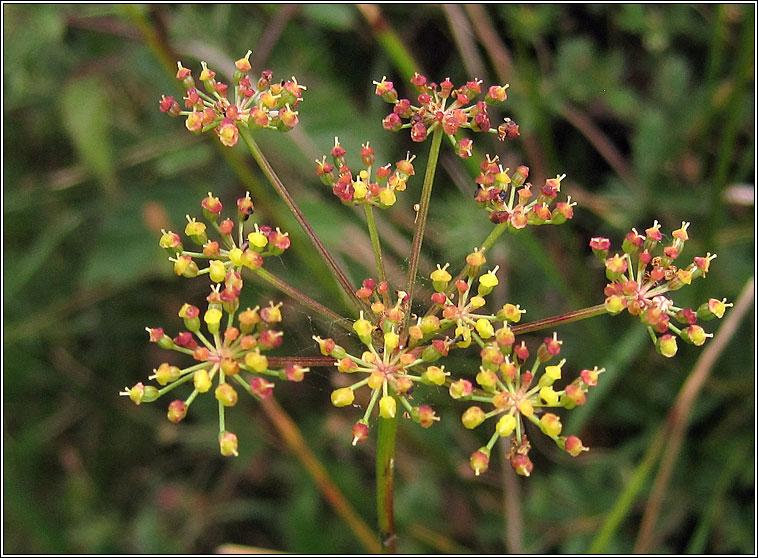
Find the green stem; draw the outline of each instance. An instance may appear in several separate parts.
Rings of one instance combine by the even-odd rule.
[[[377,480],[376,495],[378,520],[383,553],[395,554],[397,550],[397,540],[395,532],[394,511],[394,461],[398,415],[391,419],[380,418],[379,423],[377,446],[376,469]]]
[[[316,312],[329,321],[334,323],[352,332],[351,321],[319,303],[293,287],[278,277],[263,268],[259,268],[252,270],[261,278],[277,289],[286,294],[304,306]]]
[[[484,241],[480,247],[480,251],[485,252],[491,248],[499,237],[506,231],[509,223],[500,223],[495,227]]]
[[[373,207],[369,205],[363,205],[364,209],[369,233],[376,263],[379,281],[386,281],[386,276],[383,261],[381,247],[373,212]]]
[[[565,324],[597,316],[607,313],[604,304],[600,304],[595,306],[573,311],[528,323],[514,326],[512,329],[513,333],[517,335]]]
[[[415,72],[420,71],[420,67],[383,15],[379,7],[375,4],[357,4],[356,6],[367,21],[375,38],[403,77],[405,81],[409,81],[413,77]]]
[[[412,302],[421,247],[425,230],[435,173],[439,156],[441,143],[444,133],[440,125],[433,132],[431,145],[424,178],[420,203],[419,210],[416,216],[416,225],[411,252],[407,287],[408,299]],[[407,325],[411,313],[409,310],[405,317],[403,331],[407,330]]]
[[[357,297],[353,288],[347,276],[327,250],[277,175],[254,140],[249,130],[243,126],[239,126],[239,132],[254,158],[269,181],[285,203],[297,221],[308,236],[346,295],[348,299],[352,301],[356,308],[363,308],[361,301]]]

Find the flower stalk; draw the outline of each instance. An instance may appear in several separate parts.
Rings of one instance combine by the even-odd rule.
[[[377,510],[382,552],[386,554],[395,554],[397,550],[397,538],[395,533],[394,510],[394,480],[396,436],[398,425],[398,414],[391,418],[383,418],[379,420],[377,447],[376,470],[377,481],[376,492]]]
[[[522,334],[549,328],[602,315],[608,313],[604,304],[600,304],[594,306],[573,311],[515,326],[512,328],[514,335]]]
[[[441,144],[444,135],[442,127],[438,127],[433,130],[432,137],[432,141],[426,168],[419,207],[416,217],[416,227],[414,233],[409,266],[407,291],[408,293],[408,299],[412,301],[416,278],[421,247],[425,230],[433,185]],[[410,312],[406,315],[405,326],[407,327]]]
[[[241,125],[239,132],[248,149],[271,184],[290,210],[315,247],[334,276],[336,280],[344,292],[357,308],[362,308],[361,301],[357,298],[349,280],[344,272],[327,250],[278,176],[253,138],[249,130]]]
[[[352,331],[350,320],[340,315],[329,308],[319,303],[293,287],[275,275],[263,268],[258,268],[253,271],[262,279],[282,292],[288,295],[301,304],[319,314],[327,320],[340,326],[349,331]]]

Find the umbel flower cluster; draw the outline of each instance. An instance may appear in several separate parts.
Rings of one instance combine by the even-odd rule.
[[[276,328],[282,320],[281,303],[241,310],[239,300],[244,284],[241,274],[242,269],[256,270],[263,266],[265,257],[282,254],[290,245],[289,235],[277,229],[255,224],[246,236],[244,226],[255,210],[249,193],[236,201],[236,222],[229,218],[221,219],[223,204],[210,193],[200,202],[204,216],[219,239],[210,240],[206,223],[187,216],[186,235],[199,251],[185,250],[180,234],[164,230],[158,244],[170,254],[169,258],[177,275],[191,278],[207,275],[211,284],[204,311],[186,302],[177,313],[187,328],[171,338],[162,328],[147,328],[150,340],[165,349],[188,355],[196,362],[183,369],[169,362],[161,363],[149,378],[161,387],[140,382],[120,393],[138,404],[152,402],[182,385],[190,382],[194,389],[186,399],[176,399],[169,403],[167,417],[172,422],[177,423],[184,419],[190,406],[199,394],[212,391],[219,404],[219,442],[221,455],[237,455],[238,441],[236,435],[225,428],[225,408],[237,405],[239,388],[260,399],[270,396],[274,387],[272,380],[277,379],[299,382],[310,369],[292,363],[281,369],[271,369],[265,353],[281,345],[283,333]]]
[[[530,183],[525,181],[529,174],[529,168],[522,165],[509,174],[509,169],[504,169],[499,163],[499,158],[487,155],[480,165],[481,171],[476,180],[477,186],[474,196],[478,205],[488,211],[490,221],[499,224],[504,223],[512,229],[524,229],[527,225],[560,224],[573,217],[573,208],[576,204],[569,196],[567,200],[556,202],[554,209],[550,207],[560,191],[561,182],[566,176],[562,175],[547,180],[535,197]]]
[[[229,147],[236,145],[239,139],[239,125],[251,128],[269,128],[287,132],[295,127],[299,121],[297,107],[302,98],[302,93],[306,88],[298,83],[296,78],[278,83],[273,81],[273,73],[267,70],[262,72],[257,81],[252,81],[248,73],[252,69],[249,60],[251,50],[244,57],[236,61],[233,82],[234,86],[230,94],[228,85],[218,80],[215,73],[204,61],[199,78],[204,89],[198,89],[190,70],[178,63],[176,78],[182,82],[187,92],[183,99],[184,110],[175,97],[163,96],[160,101],[160,110],[174,116],[186,116],[185,125],[189,131],[196,133],[214,130],[222,144]]]
[[[475,428],[492,416],[502,415],[488,444],[472,454],[470,464],[476,475],[487,470],[491,449],[499,438],[514,436],[509,455],[512,467],[520,474],[529,476],[533,467],[528,457],[530,447],[521,417],[534,423],[561,448],[573,456],[587,450],[576,436],[561,436],[562,425],[558,416],[544,411],[552,407],[571,408],[584,404],[588,387],[596,385],[601,369],[583,370],[575,381],[561,389],[554,389],[553,384],[560,379],[565,359],[557,365],[547,367],[537,383],[533,381],[543,365],[560,353],[561,342],[555,334],[539,347],[533,365],[528,370],[523,366],[530,354],[525,342],[517,343],[510,325],[519,322],[525,311],[517,305],[507,303],[495,314],[485,312],[486,298],[498,284],[497,268],[482,272],[487,258],[478,249],[467,256],[465,279],[454,280],[447,270],[448,264],[433,271],[430,276],[434,290],[429,313],[407,328],[407,337],[403,339],[398,333],[408,311],[407,293],[399,290],[393,302],[387,283],[366,279],[355,294],[370,303],[372,315],[369,319],[363,315],[352,324],[354,331],[366,349],[360,355],[351,353],[330,338],[315,337],[323,354],[333,357],[338,371],[347,375],[357,374],[361,378],[348,386],[333,390],[331,400],[336,407],[353,405],[356,390],[368,387],[370,393],[364,414],[352,427],[353,445],[367,440],[371,416],[378,403],[378,413],[381,418],[394,418],[398,411],[398,400],[406,416],[427,429],[440,419],[429,405],[416,405],[412,396],[417,385],[445,387],[452,400],[485,402],[494,408],[487,413],[478,406],[471,407],[463,413],[462,422],[468,428]],[[475,380],[480,387],[476,389],[471,380],[453,374],[438,362],[454,350],[465,349],[473,345],[478,347],[481,366]]]
[[[354,176],[350,168],[346,163],[346,151],[341,145],[338,138],[335,138],[335,144],[331,152],[333,164],[326,161],[326,155],[320,160],[316,160],[316,173],[324,184],[331,187],[334,194],[345,204],[364,205],[370,205],[385,209],[395,204],[397,199],[396,192],[405,190],[408,179],[416,173],[412,162],[415,157],[409,154],[405,159],[397,162],[394,171],[389,163],[376,169],[374,178],[371,173],[375,162],[375,153],[368,142],[362,146],[360,157],[364,167]]]
[[[444,390],[453,400],[471,402],[460,419],[469,430],[488,422],[495,425],[487,443],[472,454],[469,463],[477,476],[487,470],[492,449],[499,438],[509,438],[509,462],[516,472],[527,477],[532,471],[528,430],[540,431],[573,457],[588,450],[577,436],[564,433],[559,411],[583,405],[604,369],[573,367],[559,357],[562,344],[556,333],[544,338],[532,357],[526,341],[516,339],[525,309],[510,302],[499,307],[491,295],[498,284],[498,267],[486,270],[486,252],[504,231],[517,231],[531,225],[562,224],[573,217],[575,202],[558,200],[564,175],[549,179],[537,190],[528,181],[529,167],[503,168],[498,157],[486,155],[480,166],[474,199],[496,226],[483,244],[469,253],[456,276],[439,263],[428,279],[433,290],[425,314],[414,314],[411,309],[416,267],[412,265],[407,287],[394,288],[386,281],[372,209],[393,207],[397,193],[411,188],[415,170],[411,153],[394,165],[375,166],[375,152],[367,141],[359,153],[363,167],[356,173],[347,165],[347,152],[336,137],[329,156],[316,161],[316,174],[344,204],[364,206],[380,279],[366,278],[353,295],[359,308],[348,326],[357,339],[341,345],[331,338],[313,337],[326,362],[351,379],[330,394],[335,407],[354,407],[358,390],[366,391],[364,410],[350,431],[353,445],[367,440],[374,420],[393,420],[402,416],[428,428],[441,419],[429,405],[419,404],[418,389]],[[262,274],[266,256],[281,255],[291,244],[286,232],[255,224],[244,229],[255,208],[249,194],[237,200],[236,221],[221,218],[222,202],[209,193],[202,203],[206,224],[188,216],[185,234],[199,249],[186,250],[179,234],[164,231],[159,244],[169,253],[176,275],[187,277],[208,276],[212,284],[205,311],[186,303],[179,312],[187,329],[170,338],[159,328],[147,328],[152,342],[196,360],[184,369],[165,361],[149,376],[159,387],[139,383],[121,392],[136,403],[149,402],[188,382],[195,388],[187,398],[169,403],[168,417],[173,423],[183,419],[196,396],[212,389],[219,404],[219,444],[223,455],[237,455],[237,436],[226,430],[224,409],[237,403],[237,388],[257,397],[270,396],[274,379],[301,381],[308,369],[293,363],[282,369],[271,369],[265,353],[282,343],[280,304],[239,310],[243,271]],[[632,229],[623,242],[622,250],[611,255],[609,239],[593,237],[589,245],[604,264],[608,281],[604,305],[592,308],[592,314],[628,312],[643,321],[660,353],[669,358],[677,352],[676,337],[699,346],[710,336],[696,321],[722,316],[730,304],[713,298],[695,310],[677,307],[667,295],[706,274],[715,255],[697,257],[684,267],[674,265],[688,237],[688,222],[672,233],[671,243],[665,243],[657,221],[643,235]],[[496,134],[500,141],[520,135],[516,123],[509,119],[494,127],[489,108],[506,100],[508,85],[485,87],[476,78],[456,88],[448,78],[437,85],[418,73],[411,80],[417,99],[401,98],[390,80],[375,82],[376,94],[393,106],[381,125],[389,131],[409,130],[412,141],[420,143],[434,136],[417,218],[426,219],[436,159],[441,141],[447,137],[457,156],[472,157],[473,141],[461,131]],[[299,122],[297,109],[305,89],[295,78],[277,83],[267,70],[255,82],[250,79],[249,53],[235,63],[232,91],[202,62],[201,89],[197,88],[190,71],[179,63],[177,77],[187,89],[182,105],[170,96],[160,99],[160,109],[174,116],[186,116],[186,127],[194,133],[214,130],[222,144],[233,147],[241,134],[258,161],[248,129],[263,128],[288,131]],[[478,366],[476,374],[447,369],[444,361],[451,351],[468,351]],[[420,250],[421,235],[413,240],[414,250]],[[219,240],[210,240],[208,224]],[[276,284],[284,293],[299,293]],[[282,187],[271,180],[280,195]]]
[[[457,89],[448,77],[439,84],[430,81],[424,76],[416,73],[411,81],[417,92],[417,105],[407,98],[400,99],[399,95],[392,82],[383,77],[380,82],[375,82],[375,93],[385,101],[393,105],[393,110],[383,119],[382,124],[386,130],[397,131],[409,128],[411,139],[415,142],[424,142],[436,128],[441,127],[455,149],[458,156],[465,159],[473,156],[473,140],[466,137],[458,139],[457,135],[460,129],[497,134],[500,140],[519,136],[518,125],[508,118],[496,128],[492,124],[488,110],[489,106],[504,102],[507,98],[507,85],[493,85],[487,89],[483,100],[475,101],[482,93],[482,80],[472,80]]]
[[[668,294],[690,284],[696,278],[706,276],[715,254],[694,257],[690,263],[683,267],[675,265],[687,240],[689,223],[683,222],[680,228],[671,233],[671,242],[664,245],[659,223],[655,221],[642,235],[634,227],[626,236],[622,244],[622,251],[609,257],[610,240],[603,237],[595,237],[590,240],[590,246],[597,257],[603,261],[609,283],[605,289],[605,309],[612,314],[617,314],[625,310],[638,317],[646,327],[659,353],[666,357],[673,357],[677,351],[677,336],[689,344],[701,346],[711,334],[706,332],[697,322],[698,318],[705,320],[722,317],[730,303],[712,298],[694,310],[676,306]]]

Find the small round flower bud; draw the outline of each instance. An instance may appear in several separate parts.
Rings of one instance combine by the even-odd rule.
[[[357,445],[358,443],[362,443],[366,441],[368,437],[369,431],[369,427],[367,423],[362,419],[353,425],[352,430],[352,445]]]
[[[531,402],[527,399],[523,399],[518,402],[517,407],[520,413],[526,417],[528,417],[534,414],[534,408]]]
[[[399,336],[393,331],[389,331],[384,334],[384,339],[385,349],[387,353],[392,353],[397,347],[399,343]]]
[[[479,284],[477,293],[481,296],[485,296],[491,293],[494,287],[498,285],[499,282],[495,274],[498,268],[497,267],[493,270],[491,270],[484,274],[479,277]]]
[[[185,122],[185,126],[190,132],[197,133],[201,132],[203,127],[203,114],[200,112],[191,112],[187,117]]]
[[[501,311],[497,315],[498,319],[503,320],[514,323],[518,323],[520,321],[522,314],[526,313],[526,310],[521,309],[519,305],[515,305],[508,303],[502,307]]]
[[[722,319],[727,307],[733,306],[733,303],[726,303],[726,298],[720,301],[711,297],[707,302],[702,304],[697,310],[697,317],[704,320],[709,320],[715,318]]]
[[[266,356],[261,354],[257,349],[246,354],[244,359],[245,365],[255,372],[262,372],[268,369],[268,361]]]
[[[187,413],[188,407],[184,401],[178,400],[173,400],[169,405],[167,415],[168,420],[173,423],[177,423],[184,419]]]
[[[379,406],[380,416],[386,419],[390,419],[395,417],[397,408],[397,403],[395,397],[390,395],[386,395],[381,398],[379,402]]]
[[[470,465],[477,476],[487,471],[490,459],[490,450],[486,447],[482,447],[473,453],[470,458]]]
[[[480,336],[484,339],[488,339],[494,335],[494,328],[491,322],[485,318],[481,318],[476,321],[475,327]]]
[[[659,353],[664,356],[668,358],[672,357],[676,354],[677,350],[677,346],[676,339],[673,335],[669,334],[665,334],[656,340],[656,347]]]
[[[411,128],[411,137],[412,141],[417,142],[422,142],[426,140],[427,136],[427,129],[425,125],[420,122],[416,122]]]
[[[589,244],[594,254],[600,259],[604,261],[608,258],[608,251],[610,247],[610,241],[608,238],[600,237],[592,237]]]
[[[203,362],[208,362],[210,355],[210,350],[206,347],[197,347],[193,353],[193,358],[198,361]]]
[[[475,248],[475,251],[469,254],[466,258],[466,262],[470,267],[469,276],[473,277],[477,274],[480,267],[486,262],[486,258],[484,253]]]
[[[513,347],[513,354],[519,361],[524,362],[529,356],[529,352],[524,341],[521,341],[521,343]]]
[[[331,394],[331,401],[334,406],[339,407],[344,407],[352,404],[355,398],[353,390],[349,388],[341,388],[334,390]]]
[[[641,235],[634,229],[625,236],[625,237],[622,243],[622,249],[624,253],[632,255],[636,253],[640,249],[644,246],[644,242],[645,238]]]
[[[517,425],[517,421],[515,417],[511,414],[507,414],[502,416],[499,420],[496,425],[496,431],[500,437],[505,437],[510,436],[514,431]]]
[[[360,318],[354,322],[353,329],[359,337],[363,343],[367,345],[371,343],[371,334],[375,327],[367,320],[363,318],[362,311],[361,313]]]
[[[220,309],[214,307],[210,307],[205,313],[203,318],[207,326],[210,333],[215,334],[219,332],[220,328],[220,323],[223,313]]]
[[[561,341],[557,339],[557,335],[555,332],[552,338],[545,338],[543,342],[538,349],[537,354],[538,359],[544,363],[550,360],[555,356],[560,353]]]
[[[280,308],[281,308],[282,304],[281,302],[276,305],[273,304],[273,302],[269,302],[269,306],[264,308],[260,310],[260,316],[263,320],[265,322],[269,324],[278,323],[282,321],[282,316]]]
[[[290,364],[285,367],[284,373],[286,378],[290,381],[296,382],[300,382],[304,379],[305,373],[309,371],[309,368],[301,366],[297,364]]]
[[[158,383],[163,386],[178,379],[181,374],[181,370],[175,366],[169,365],[169,363],[163,362],[158,368],[154,370],[154,376],[153,376]]]
[[[253,393],[264,399],[270,396],[273,392],[274,384],[270,382],[263,378],[256,376],[250,380],[249,384],[252,392]]]
[[[541,385],[551,385],[557,380],[561,378],[561,367],[565,362],[565,358],[557,365],[546,366],[543,378],[545,378],[544,383],[541,379]]]
[[[516,471],[516,473],[522,476],[529,477],[533,469],[533,464],[527,455],[521,454],[517,454],[510,458],[511,467]]]
[[[372,390],[377,389],[382,386],[386,378],[385,374],[381,371],[375,369],[369,376],[367,384]]]
[[[577,437],[572,435],[566,438],[564,444],[564,450],[568,453],[574,457],[578,456],[582,452],[590,449],[582,445],[582,441]]]
[[[170,231],[168,233],[164,230],[159,242],[160,247],[166,250],[171,255],[175,255],[180,254],[183,250],[183,246],[179,235]]]
[[[193,217],[191,220],[188,216],[188,223],[185,228],[185,233],[195,243],[200,246],[203,246],[207,241],[206,226],[204,223],[196,221]]]
[[[213,260],[209,262],[209,276],[212,281],[218,283],[224,281],[226,274],[226,269],[223,261],[217,260]]]
[[[446,264],[442,269],[437,263],[437,269],[430,274],[430,278],[432,279],[434,288],[436,292],[442,293],[447,289],[448,285],[452,278],[450,274],[447,270],[449,264]]]
[[[578,385],[570,384],[566,386],[564,395],[561,399],[561,405],[568,409],[574,408],[575,406],[582,405],[586,402],[586,394]]]
[[[591,387],[596,386],[598,381],[599,372],[596,367],[594,370],[585,369],[580,372],[580,378],[586,385]]]
[[[485,97],[485,102],[488,104],[493,104],[503,102],[507,99],[507,91],[508,85],[502,86],[498,85],[490,86]]]
[[[558,416],[552,413],[545,413],[540,420],[540,427],[545,434],[549,436],[554,438],[558,436],[562,429],[562,425]]]
[[[683,337],[689,342],[697,346],[700,346],[704,344],[706,339],[714,335],[706,333],[702,327],[696,324],[693,324],[686,328],[683,333]]]
[[[461,379],[457,381],[452,382],[449,388],[449,392],[450,396],[454,399],[460,399],[469,397],[473,391],[473,385],[469,380],[465,379]]]
[[[196,277],[199,271],[197,264],[193,260],[191,256],[187,255],[178,256],[174,264],[174,271],[177,276],[183,276],[189,278]]]
[[[202,200],[201,205],[203,209],[204,216],[209,220],[215,222],[218,218],[223,208],[223,206],[219,198],[215,197],[209,192],[207,197]]]
[[[443,385],[447,376],[450,374],[444,371],[444,366],[441,368],[433,365],[427,367],[425,371],[423,372],[421,377],[423,382],[427,384],[439,385]]]
[[[472,406],[467,409],[462,415],[461,420],[464,426],[469,429],[472,429],[480,425],[486,418],[486,414],[480,407],[476,406]]]
[[[221,455],[226,456],[238,456],[238,439],[235,434],[227,431],[219,433],[219,446]]]
[[[226,383],[222,383],[217,386],[215,392],[215,396],[217,400],[227,407],[233,406],[237,403],[238,399],[238,395],[236,391],[230,384]]]
[[[212,385],[212,381],[207,369],[200,369],[195,372],[193,378],[193,383],[196,390],[201,393],[205,393],[210,389]]]
[[[462,159],[467,159],[473,156],[473,141],[469,138],[464,138],[457,142],[456,149],[456,154]]]
[[[283,338],[283,332],[279,331],[271,330],[264,330],[260,335],[258,340],[261,350],[266,350],[275,348],[281,345]]]
[[[509,361],[507,361],[500,365],[500,371],[504,378],[508,383],[515,381],[518,375],[518,369],[516,365]]]
[[[120,395],[127,395],[136,405],[140,405],[143,402],[151,402],[156,400],[159,396],[158,390],[153,386],[145,386],[141,381],[130,388],[126,387],[124,392],[120,392]]]
[[[483,387],[486,391],[494,391],[497,386],[497,375],[491,370],[486,370],[483,366],[476,375],[476,383]],[[494,369],[497,369],[497,366],[494,366]],[[501,351],[496,351],[499,353]]]
[[[170,349],[174,348],[174,342],[169,336],[165,334],[163,328],[146,328],[146,329],[150,335],[150,341],[158,344],[161,348],[166,349]]]
[[[608,313],[614,315],[619,313],[624,310],[627,305],[627,301],[623,296],[617,295],[613,295],[606,298],[604,302],[604,306]]]
[[[607,278],[611,281],[616,281],[620,280],[625,272],[627,271],[628,265],[627,259],[615,253],[615,255],[607,259],[605,263]]]
[[[220,363],[220,367],[224,374],[229,376],[233,376],[239,373],[240,368],[239,363],[235,360],[228,357],[223,357]]]
[[[241,72],[247,72],[251,70],[251,65],[249,61],[249,58],[253,51],[248,50],[245,56],[235,62],[235,67]]]
[[[552,387],[553,386],[543,386],[540,390],[540,397],[545,403],[547,405],[553,406],[558,404],[558,395]]]
[[[440,419],[429,405],[421,405],[417,407],[414,407],[411,413],[413,420],[419,423],[422,427],[427,428],[433,425],[435,421],[439,421]]]
[[[504,326],[495,331],[495,340],[497,344],[501,347],[511,347],[515,342],[515,336],[512,331],[508,326]]]

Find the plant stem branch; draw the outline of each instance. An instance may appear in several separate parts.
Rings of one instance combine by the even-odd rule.
[[[376,493],[378,520],[383,553],[395,554],[397,550],[397,538],[395,533],[394,510],[394,461],[396,441],[396,435],[398,424],[398,414],[393,419],[380,418],[379,422],[377,446],[376,471],[377,480]]]
[[[275,172],[253,138],[249,130],[243,126],[239,126],[239,132],[254,158],[269,181],[285,203],[301,227],[307,235],[345,293],[348,299],[352,301],[356,308],[364,308],[361,302],[356,296],[353,288],[347,276],[327,250]]]
[[[369,205],[363,205],[366,217],[367,225],[376,262],[377,270],[379,281],[386,281],[386,277],[382,255],[380,242],[373,211],[373,207]]]
[[[590,307],[573,311],[523,324],[512,327],[512,330],[515,335],[527,333],[573,322],[601,315],[607,313],[604,304],[600,304]]]
[[[351,321],[319,303],[293,287],[278,277],[263,268],[258,268],[252,271],[270,284],[282,292],[286,294],[304,306],[314,311],[322,316],[329,321],[338,325],[351,332]]]
[[[425,173],[419,209],[416,218],[416,225],[411,252],[407,288],[408,298],[412,303],[420,252],[426,225],[432,190],[442,139],[444,135],[443,130],[439,125],[433,132],[430,150]],[[407,311],[405,317],[403,331],[407,330],[407,326],[411,312]]]
[[[295,454],[313,478],[322,493],[334,509],[349,526],[352,531],[368,551],[375,554],[381,552],[381,548],[371,530],[359,516],[332,480],[322,464],[312,451],[294,422],[273,397],[261,399],[261,405],[264,411],[282,436],[287,445]]]
[[[420,66],[414,59],[411,53],[405,46],[389,23],[384,17],[378,5],[374,4],[356,4],[357,8],[369,24],[371,31],[375,38],[403,77],[405,81],[409,81],[413,77],[415,72],[420,71]]]

